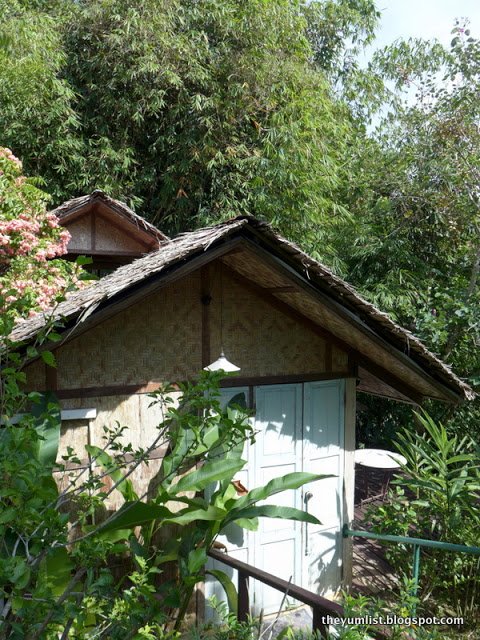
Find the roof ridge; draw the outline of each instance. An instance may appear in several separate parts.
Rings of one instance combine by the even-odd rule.
[[[142,227],[150,235],[156,237],[160,242],[167,242],[170,238],[163,232],[145,218],[134,211],[124,202],[115,199],[99,189],[95,189],[92,193],[76,197],[66,201],[49,212],[54,214],[61,220],[65,219],[68,215],[75,213],[83,207],[96,200],[100,200],[109,205],[113,211],[134,223],[138,227]]]

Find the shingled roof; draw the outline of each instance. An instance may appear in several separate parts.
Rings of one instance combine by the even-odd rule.
[[[17,324],[11,336],[13,340],[23,342],[32,340],[50,319],[62,320],[65,326],[77,327],[98,311],[125,298],[155,280],[163,279],[172,269],[184,267],[196,258],[219,249],[231,239],[248,240],[288,266],[293,273],[303,278],[327,299],[344,310],[351,322],[368,336],[372,336],[393,348],[398,357],[406,358],[458,400],[472,399],[475,395],[471,388],[454,374],[450,368],[426,348],[421,341],[367,301],[352,287],[319,262],[309,256],[298,247],[273,231],[270,225],[248,216],[242,216],[217,225],[182,234],[162,244],[158,250],[119,268],[111,274],[79,291],[72,293],[50,313],[40,313]],[[425,394],[435,398],[442,395]]]

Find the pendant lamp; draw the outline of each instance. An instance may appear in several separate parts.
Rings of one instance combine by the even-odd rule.
[[[240,370],[240,368],[234,364],[229,361],[226,357],[222,347],[221,353],[218,359],[213,362],[209,365],[205,367],[205,370],[210,371],[215,371],[222,370],[226,372],[235,372]]]
[[[224,354],[223,343],[223,269],[221,264],[220,266],[220,335],[222,347],[221,348],[221,352],[219,358],[204,368],[204,370],[211,371],[224,371],[227,373],[238,372],[240,368],[228,360]]]

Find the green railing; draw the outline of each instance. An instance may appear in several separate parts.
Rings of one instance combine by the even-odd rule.
[[[346,524],[343,527],[343,537],[358,537],[387,542],[412,545],[413,549],[412,577],[413,581],[413,594],[417,596],[420,576],[420,552],[422,547],[432,548],[450,552],[463,553],[480,556],[480,547],[463,545],[405,536],[387,535],[379,534],[361,530],[350,530]]]

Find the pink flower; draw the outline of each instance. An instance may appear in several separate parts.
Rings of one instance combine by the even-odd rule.
[[[62,242],[69,242],[71,238],[71,236],[70,232],[66,229],[63,229],[60,234],[60,238]]]
[[[59,222],[57,216],[50,212],[46,214],[46,219],[48,224],[51,228],[55,228],[59,226]]]
[[[36,260],[40,262],[46,262],[47,258],[47,252],[43,249],[41,249],[36,253],[35,258]]]

